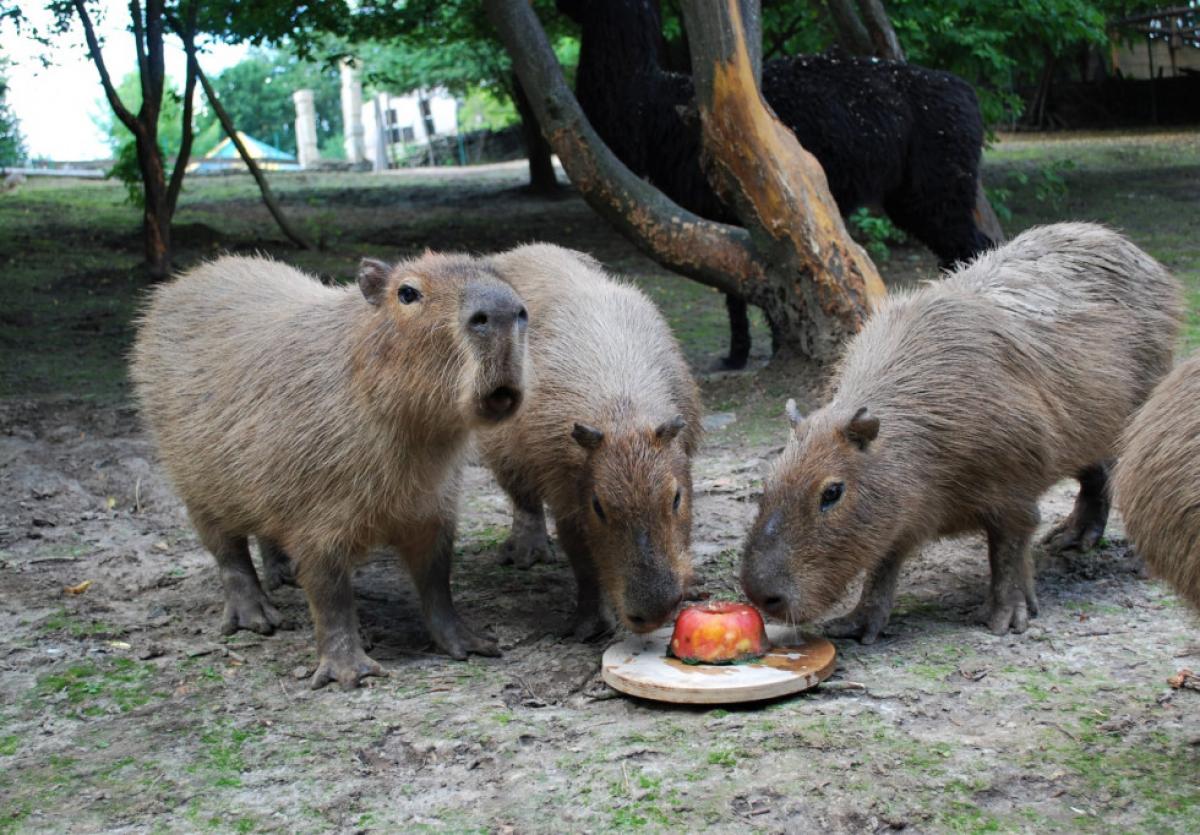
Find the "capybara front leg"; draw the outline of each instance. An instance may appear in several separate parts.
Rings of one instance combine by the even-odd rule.
[[[1080,551],[1085,552],[1093,548],[1104,535],[1110,508],[1108,481],[1109,464],[1103,462],[1085,468],[1077,475],[1080,487],[1073,510],[1065,520],[1049,532],[1043,541],[1043,546],[1050,552]]]
[[[367,655],[362,647],[351,582],[352,570],[345,560],[316,560],[299,562],[302,568],[300,580],[309,602],[315,627],[318,655],[318,666],[311,680],[311,689],[318,689],[333,681],[337,681],[343,690],[355,689],[363,677],[387,675],[381,666]]]
[[[298,586],[290,558],[278,542],[259,536],[257,538],[262,566],[262,575],[264,584],[268,590],[275,590],[284,585]]]
[[[1009,632],[1022,633],[1027,629],[1029,619],[1036,616],[1038,612],[1033,559],[1030,550],[1030,542],[1037,519],[1035,510],[1031,524],[1028,519],[1010,527],[994,526],[988,529],[989,560],[991,569],[991,584],[988,599],[979,616],[993,634],[1003,635]]]
[[[414,536],[397,545],[407,562],[421,598],[422,610],[426,625],[436,646],[444,652],[457,660],[465,660],[469,653],[493,657],[501,655],[497,640],[475,631],[462,620],[454,607],[450,585],[455,525],[454,520],[436,520],[414,528]]]
[[[827,636],[841,638],[857,638],[862,644],[874,644],[889,621],[894,602],[900,569],[905,557],[903,553],[891,552],[867,578],[859,602],[853,611],[847,615],[822,624],[822,629]]]
[[[599,582],[594,563],[582,533],[574,520],[556,519],[559,541],[568,557],[575,577],[577,588],[577,604],[571,620],[563,633],[563,637],[572,637],[581,642],[589,641],[609,633],[615,628],[601,599]]]
[[[548,562],[553,552],[547,532],[544,509],[540,498],[524,497],[520,499],[514,498],[513,520],[510,535],[501,547],[501,564],[512,564],[519,568],[528,568],[539,562]]]
[[[222,634],[229,635],[241,629],[246,629],[269,636],[283,621],[281,614],[270,602],[261,586],[251,559],[246,538],[229,536],[202,522],[194,519],[195,526],[205,547],[212,553],[217,563],[225,599]]]

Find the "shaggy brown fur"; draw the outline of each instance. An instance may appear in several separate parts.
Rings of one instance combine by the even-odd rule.
[[[821,618],[859,574],[866,571],[866,587],[856,610],[827,631],[873,642],[889,618],[900,564],[924,541],[981,528],[987,535],[992,578],[985,618],[993,633],[1022,632],[1037,608],[1029,541],[1039,521],[1038,497],[1062,477],[1077,476],[1082,486],[1072,515],[1048,538],[1052,547],[1088,549],[1101,537],[1107,518],[1106,466],[1123,425],[1169,367],[1181,315],[1180,286],[1159,264],[1117,233],[1095,225],[1072,223],[1032,229],[939,282],[892,296],[851,342],[839,370],[830,402],[805,420],[790,410],[796,429],[769,476],[743,558],[742,577],[747,594],[770,614],[803,622]]]
[[[1158,386],[1124,432],[1114,476],[1115,493],[1129,537],[1152,571],[1167,580],[1185,600],[1200,611],[1200,352],[1179,365]]]
[[[697,391],[675,339],[654,305],[637,289],[611,280],[590,257],[553,246],[534,244],[494,257],[492,263],[522,296],[530,310],[531,387],[527,404],[515,420],[479,435],[484,458],[514,502],[513,533],[505,547],[509,558],[525,566],[547,555],[543,502],[548,504],[578,582],[578,605],[572,631],[582,640],[607,629],[600,588],[627,625],[638,632],[655,628],[671,614],[690,578],[691,479],[690,460],[699,440],[701,411]]]
[[[449,581],[459,469],[471,428],[508,418],[520,404],[526,358],[525,311],[516,293],[486,263],[464,256],[428,255],[393,267],[365,259],[356,288],[332,288],[287,266],[260,258],[227,257],[199,267],[156,289],[142,319],[130,366],[143,415],[155,438],[164,464],[201,539],[217,560],[225,594],[225,634],[244,627],[266,634],[279,624],[279,615],[262,590],[247,548],[247,536],[256,536],[268,567],[290,554],[313,614],[319,655],[314,688],[336,679],[346,688],[381,669],[361,650],[350,577],[371,546],[392,545],[404,556],[420,591],[425,619],[436,644],[459,659],[471,651],[496,654],[496,643],[476,634],[457,618],[450,598]]]

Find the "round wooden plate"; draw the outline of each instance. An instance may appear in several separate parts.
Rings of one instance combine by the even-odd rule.
[[[763,658],[753,662],[729,665],[689,665],[667,655],[667,646],[673,630],[669,627],[643,635],[630,637],[609,647],[602,657],[602,677],[608,685],[621,692],[647,699],[684,704],[714,704],[756,701],[796,693],[813,687],[830,675],[835,668],[836,650],[832,643],[823,638],[798,635],[792,628],[768,625],[767,632],[773,647]]]

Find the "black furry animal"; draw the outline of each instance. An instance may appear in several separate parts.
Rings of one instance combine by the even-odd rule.
[[[838,208],[846,214],[862,206],[882,207],[895,225],[926,245],[945,267],[969,259],[993,243],[975,224],[974,213],[984,130],[976,96],[971,86],[955,75],[900,62],[826,54],[773,60],[763,65],[762,88],[767,103],[822,165]],[[736,224],[739,220],[712,189],[701,166],[701,132],[698,120],[684,115],[695,99],[692,77],[662,69],[661,18],[653,0],[558,0],[558,8],[581,25],[581,46],[575,93],[591,124],[618,158],[686,209],[709,219]],[[744,367],[750,346],[745,301],[727,295],[732,333],[728,367]]]

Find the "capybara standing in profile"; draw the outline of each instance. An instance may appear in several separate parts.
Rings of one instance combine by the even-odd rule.
[[[1129,538],[1152,571],[1166,580],[1191,605],[1200,611],[1200,352],[1180,364],[1158,385],[1124,432],[1114,473],[1115,496]]]
[[[628,627],[641,633],[661,625],[680,600],[691,575],[690,537],[692,492],[690,462],[701,432],[698,392],[675,340],[657,308],[637,289],[610,279],[591,257],[554,246],[533,244],[494,257],[491,262],[522,296],[530,312],[531,386],[525,407],[514,420],[479,434],[484,458],[514,503],[513,532],[505,546],[506,558],[527,566],[548,553],[543,503],[549,506],[578,585],[578,604],[571,631],[581,640],[605,631],[609,625],[601,591]]]
[[[216,557],[225,596],[224,633],[246,628],[269,634],[280,620],[261,587],[247,548],[247,536],[256,536],[262,551],[289,554],[311,607],[319,656],[313,687],[337,680],[346,688],[382,670],[362,649],[351,587],[351,574],[373,545],[393,545],[404,557],[419,591],[426,624],[437,646],[458,659],[471,651],[496,655],[496,643],[475,633],[455,614],[449,586],[460,465],[472,428],[510,418],[523,400],[527,313],[518,295],[484,262],[464,256],[429,255],[393,266],[364,259],[354,288],[336,288],[268,259],[227,257],[199,267],[156,289],[142,320],[130,367],[143,415],[156,440],[164,464],[205,547]]]
[[[827,405],[803,419],[789,402],[794,431],[770,475],[744,552],[741,581],[752,600],[772,615],[806,623],[824,616],[862,571],[867,579],[856,610],[828,626],[828,633],[874,642],[890,616],[900,565],[922,542],[980,528],[987,534],[992,587],[983,615],[993,633],[1022,632],[1038,609],[1029,543],[1039,521],[1038,497],[1058,480],[1074,475],[1082,484],[1072,514],[1047,538],[1052,547],[1088,549],[1101,538],[1108,515],[1107,466],[1124,423],[1169,369],[1181,316],[1180,286],[1160,265],[1117,233],[1093,224],[1067,223],[1032,229],[938,282],[890,297],[849,344]]]

